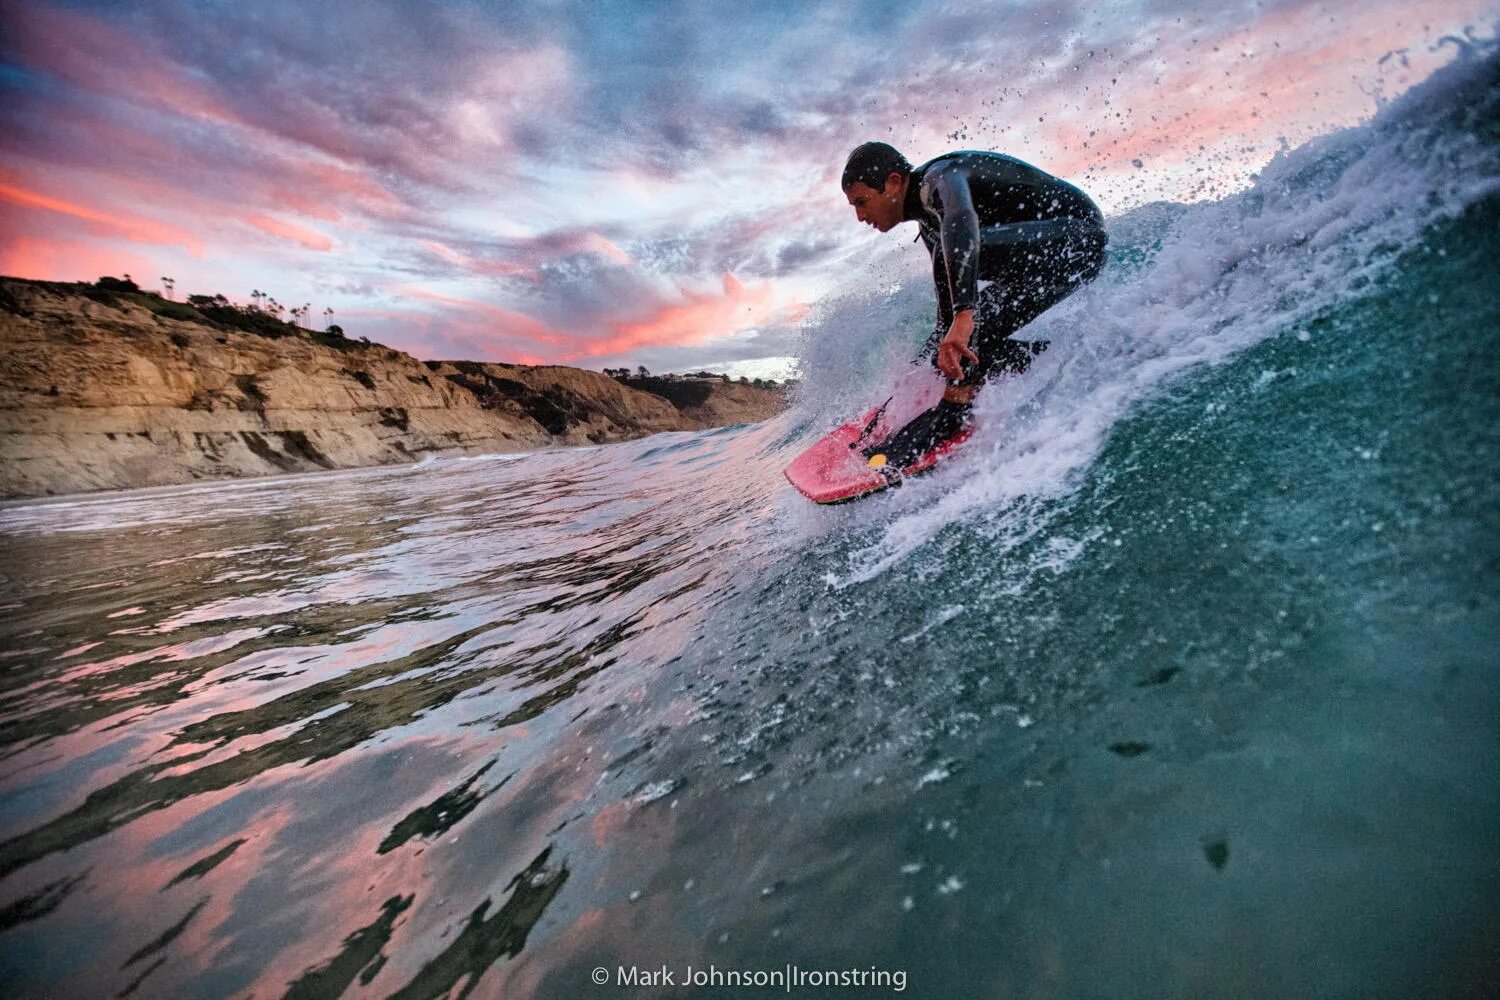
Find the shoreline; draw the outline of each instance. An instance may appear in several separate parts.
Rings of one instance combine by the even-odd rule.
[[[140,486],[129,486],[76,492],[19,496],[0,496],[0,511],[36,506],[77,504],[106,499],[132,499],[157,495],[172,496],[202,488],[224,489],[242,486],[249,488],[316,477],[340,477],[355,478],[387,472],[407,471],[415,472],[430,464],[460,461],[514,461],[557,453],[579,453],[633,443],[666,434],[693,434],[701,431],[753,426],[751,423],[736,423],[690,431],[661,431],[635,437],[597,443],[565,444],[508,452],[466,452],[430,453],[412,462],[393,462],[364,466],[310,469],[249,476],[228,476]]]

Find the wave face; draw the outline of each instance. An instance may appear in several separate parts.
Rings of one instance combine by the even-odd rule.
[[[1243,196],[1192,206],[1149,206],[1115,222],[1111,264],[1099,281],[1034,324],[1054,345],[1028,374],[981,397],[982,434],[957,460],[896,492],[843,508],[813,508],[789,493],[779,469],[819,433],[878,394],[924,332],[921,282],[829,308],[808,345],[801,399],[775,422],[598,448],[12,505],[1,510],[0,980],[7,995],[589,996],[592,969],[764,971],[840,972],[920,996],[1480,995],[1493,980],[1500,786],[1500,543],[1500,304],[1500,73],[1494,53],[1472,49],[1367,124],[1282,155]],[[721,996],[712,984],[660,993]]]

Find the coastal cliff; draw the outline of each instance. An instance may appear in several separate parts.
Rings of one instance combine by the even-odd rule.
[[[143,292],[0,278],[0,495],[8,498],[170,484],[199,479],[237,477],[410,462],[434,454],[515,452],[556,446],[617,441],[665,431],[683,431],[768,419],[785,405],[779,390],[715,379],[634,379],[627,381],[570,367],[420,360],[382,345],[306,330],[229,306],[196,308]]]

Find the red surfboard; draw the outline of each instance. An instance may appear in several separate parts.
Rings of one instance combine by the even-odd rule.
[[[863,452],[886,438],[942,398],[943,382],[937,378],[917,377],[906,380],[885,403],[840,426],[797,456],[785,469],[785,476],[800,493],[817,503],[830,504],[852,500],[899,484],[904,477],[927,471],[967,440],[973,432],[968,426],[901,468],[890,467],[879,453],[868,459]]]

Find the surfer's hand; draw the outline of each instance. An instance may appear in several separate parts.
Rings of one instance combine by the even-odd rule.
[[[965,310],[956,315],[948,332],[939,344],[937,356],[937,365],[940,371],[953,382],[961,381],[964,376],[961,362],[965,360],[972,364],[977,364],[979,360],[976,354],[970,349],[969,344],[973,331],[973,310]]]

